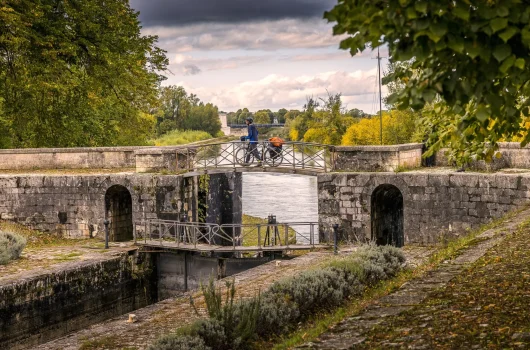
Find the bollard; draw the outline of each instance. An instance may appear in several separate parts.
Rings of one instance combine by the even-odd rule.
[[[109,249],[109,225],[110,223],[108,219],[106,219],[104,220],[105,232],[105,249]]]
[[[334,235],[334,254],[337,255],[338,253],[338,229],[339,225],[337,224],[333,224],[332,227],[333,227]]]

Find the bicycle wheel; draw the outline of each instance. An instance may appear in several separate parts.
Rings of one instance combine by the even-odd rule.
[[[266,150],[264,155],[265,161],[268,165],[272,167],[276,167],[280,165],[283,161],[283,157],[282,152],[281,150],[269,149],[267,150]]]
[[[247,164],[246,162],[246,158],[247,156],[249,157],[249,161],[248,164],[253,163],[254,159],[254,155],[250,153],[251,154],[248,153],[246,148],[240,148],[240,149],[236,151],[235,158],[236,163],[243,166]]]

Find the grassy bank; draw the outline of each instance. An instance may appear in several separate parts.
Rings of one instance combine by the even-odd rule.
[[[243,225],[252,225],[250,226],[243,226],[243,246],[258,246],[258,238],[261,238],[261,243],[263,246],[265,238],[267,229],[266,223],[267,225],[268,220],[257,217],[252,216],[243,214],[242,221]],[[288,228],[288,234],[289,244],[292,244],[296,243],[296,232],[293,228]],[[282,244],[285,240],[285,234],[284,227],[278,227],[278,229]],[[260,229],[260,234],[258,237],[258,232],[257,225],[264,225]],[[273,239],[274,233],[272,232],[270,234],[271,239]]]
[[[180,145],[185,144],[211,139],[214,137],[208,133],[203,131],[189,130],[174,130],[167,133],[156,139],[152,140],[152,143],[156,146],[165,146]]]
[[[297,330],[277,338],[270,342],[264,342],[259,344],[256,348],[266,348],[278,350],[289,349],[318,339],[320,335],[326,332],[336,324],[347,317],[352,317],[357,315],[367,307],[373,304],[379,299],[395,291],[407,282],[423,276],[436,268],[442,263],[447,260],[453,259],[461,254],[463,250],[481,241],[478,236],[488,230],[498,228],[505,222],[509,221],[522,211],[523,209],[511,213],[500,219],[483,226],[479,229],[470,232],[466,235],[449,242],[442,246],[433,253],[428,261],[414,269],[402,270],[394,279],[383,281],[367,291],[362,297],[354,300],[330,312],[321,312],[316,314],[307,321],[299,325]]]

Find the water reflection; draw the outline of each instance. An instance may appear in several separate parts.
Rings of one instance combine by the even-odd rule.
[[[243,213],[249,215],[266,219],[269,214],[276,215],[278,222],[318,222],[317,179],[315,176],[308,176],[288,174],[248,173],[243,173]],[[309,234],[309,228],[300,227],[295,229],[300,231],[305,235]],[[301,243],[307,240],[299,238],[297,243]],[[316,244],[318,241],[318,230],[316,229]]]

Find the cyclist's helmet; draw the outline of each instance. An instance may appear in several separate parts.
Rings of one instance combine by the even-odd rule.
[[[253,118],[251,117],[247,117],[246,120],[247,121],[251,124],[253,123]]]

